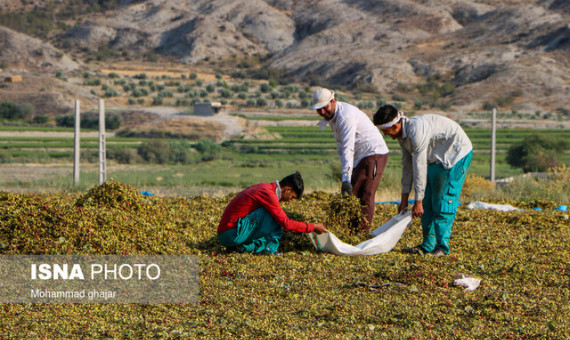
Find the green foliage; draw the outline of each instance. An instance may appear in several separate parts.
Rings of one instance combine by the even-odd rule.
[[[272,87],[267,83],[262,83],[260,86],[260,91],[263,93],[267,93],[271,91],[272,91]]]
[[[561,139],[548,135],[534,134],[524,138],[523,141],[510,147],[508,150],[506,159],[509,164],[514,167],[518,167],[522,168],[524,172],[541,171],[560,165],[558,155],[564,153],[570,146],[566,140]]]
[[[97,78],[93,79],[87,79],[83,81],[83,85],[86,86],[100,86],[101,84],[101,80]]]
[[[84,129],[99,129],[99,118],[98,113],[89,113],[89,112],[80,116],[80,127]],[[115,130],[119,128],[122,123],[122,119],[120,115],[111,113],[105,115],[105,130]],[[75,127],[75,117],[72,113],[72,115],[64,115],[56,117],[56,125],[62,127]]]
[[[213,93],[215,90],[216,89],[214,84],[208,84],[206,87],[206,91],[209,93]]]
[[[15,120],[26,119],[34,114],[35,110],[33,104],[25,102],[26,103],[20,103],[16,104],[8,101],[0,102],[0,118],[2,119]]]
[[[193,162],[190,148],[191,148],[190,144],[184,141],[168,141],[153,139],[153,140],[141,143],[137,149],[137,154],[145,161],[149,163],[156,163],[160,164],[175,163],[188,164]]]
[[[119,96],[119,95],[118,91],[114,88],[110,87],[108,87],[105,91],[103,95],[105,97],[114,97]]]
[[[206,139],[202,139],[197,142],[194,147],[202,156],[202,161],[209,161],[220,158],[221,153],[222,149],[221,145],[218,144],[210,140]]]
[[[40,125],[45,124],[49,121],[49,117],[46,115],[37,115],[33,117],[32,122],[34,124]]]
[[[134,88],[132,92],[132,96],[139,98],[138,97],[148,96],[149,94],[148,90],[144,88]]]

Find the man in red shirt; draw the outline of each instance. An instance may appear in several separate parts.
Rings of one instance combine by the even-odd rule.
[[[301,198],[304,188],[303,180],[300,173],[296,172],[274,183],[261,183],[248,187],[237,195],[227,206],[222,216],[217,232],[220,243],[229,248],[237,248],[243,252],[252,252],[259,253],[264,252],[274,254],[277,250],[284,231],[291,231],[305,233],[315,232],[319,234],[327,231],[323,224],[318,223],[314,224],[296,221],[288,218],[280,205],[280,201],[287,202],[295,198]]]

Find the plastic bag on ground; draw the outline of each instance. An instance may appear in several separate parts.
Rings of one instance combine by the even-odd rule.
[[[462,274],[456,274],[455,276],[459,278],[454,281],[454,286],[461,286],[466,288],[465,291],[472,291],[479,287],[481,280]]]
[[[311,233],[308,235],[316,249],[321,251],[339,255],[346,255],[350,256],[359,255],[375,255],[389,252],[393,249],[412,220],[412,211],[403,211],[381,226],[370,233],[374,237],[355,246],[350,245],[343,242],[330,232],[321,234]]]
[[[476,202],[472,202],[467,205],[467,209],[486,209],[500,211],[516,211],[521,210],[510,205],[492,204],[478,201]]]

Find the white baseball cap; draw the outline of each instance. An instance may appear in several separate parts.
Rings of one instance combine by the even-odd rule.
[[[325,88],[321,88],[317,90],[316,90],[313,95],[313,104],[309,109],[311,110],[320,109],[327,105],[328,103],[334,99],[334,91]]]

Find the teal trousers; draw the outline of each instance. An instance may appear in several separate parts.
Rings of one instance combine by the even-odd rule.
[[[283,232],[282,228],[264,208],[258,208],[244,217],[239,219],[236,227],[230,229],[218,234],[218,239],[223,246],[230,247],[238,247],[242,252],[265,253],[275,254],[279,245],[279,240],[282,238]]]
[[[452,225],[456,216],[460,195],[472,157],[472,151],[459,161],[455,166],[450,169],[445,169],[439,162],[428,165],[427,182],[423,204],[424,213],[421,218],[422,224],[423,240],[422,247],[425,251],[429,252],[439,248],[446,254],[450,254],[449,241],[451,234]]]

